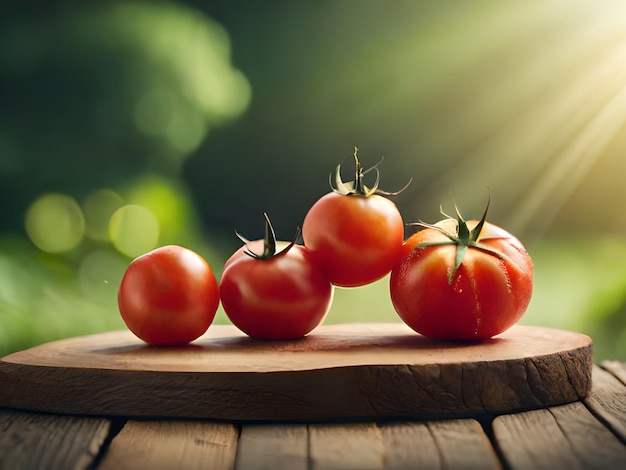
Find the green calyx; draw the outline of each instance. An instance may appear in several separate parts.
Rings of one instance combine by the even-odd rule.
[[[378,167],[382,162],[383,158],[375,165],[365,171],[358,158],[358,148],[354,146],[354,151],[353,155],[355,163],[355,177],[354,181],[344,182],[341,177],[341,162],[329,176],[329,183],[333,191],[342,195],[357,195],[367,197],[376,194],[386,196],[394,196],[399,194],[408,187],[412,179],[400,190],[396,192],[387,192],[379,189],[380,174]],[[364,176],[371,171],[375,171],[376,175],[374,184],[370,187],[366,186],[364,182]]]
[[[433,242],[425,242],[418,245],[418,248],[447,245],[456,245],[456,251],[454,269],[448,271],[448,282],[451,286],[455,276],[464,259],[469,248],[477,249],[495,256],[500,259],[508,259],[505,255],[494,249],[479,242],[480,235],[485,223],[489,206],[489,199],[487,205],[479,222],[474,228],[470,230],[466,221],[462,216],[456,203],[454,205],[456,214],[456,233],[453,233],[437,225],[428,224],[421,221],[410,225],[416,225],[436,230],[440,232],[448,238],[448,240]],[[444,212],[440,210],[442,214],[450,219],[455,219]]]
[[[241,235],[235,230],[235,234],[246,246],[244,252],[248,255],[258,260],[263,260],[270,259],[288,252],[295,244],[300,234],[300,230],[299,226],[293,239],[286,247],[279,251],[277,251],[277,244],[275,232],[268,215],[264,212],[265,223],[266,221],[263,248],[263,253],[256,253],[250,250],[247,245],[252,242]]]

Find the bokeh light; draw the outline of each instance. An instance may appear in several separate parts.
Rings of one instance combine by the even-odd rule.
[[[71,250],[81,242],[85,231],[85,219],[80,206],[76,200],[67,195],[56,193],[49,193],[41,196],[31,204],[26,213],[25,222],[25,229],[32,242],[43,251],[50,253],[61,253]]]
[[[124,200],[118,193],[110,189],[100,189],[89,194],[82,203],[86,226],[86,236],[95,241],[108,242],[109,238],[108,228],[110,219],[115,211],[124,205]]]
[[[116,249],[121,253],[130,257],[136,257],[156,247],[158,242],[160,229],[158,220],[150,210],[140,205],[130,204],[122,207],[113,214],[110,220],[109,227],[109,234],[111,242]]]
[[[198,229],[197,215],[186,187],[179,182],[148,173],[136,180],[122,192],[128,203],[143,206],[151,212],[159,223],[161,243],[174,243],[179,244],[186,243],[189,235]]]

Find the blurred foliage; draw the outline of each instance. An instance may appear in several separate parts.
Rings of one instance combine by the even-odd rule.
[[[381,159],[381,188],[397,190],[412,176],[413,184],[395,200],[407,222],[437,220],[439,206],[456,200],[466,216],[481,215],[489,189],[492,200],[490,219],[521,237],[536,263],[535,295],[523,323],[572,329],[590,334],[596,342],[596,358],[626,359],[626,220],[622,179],[626,168],[626,4],[615,0],[530,2],[373,0],[236,2],[179,1],[1,2],[0,10],[0,355],[57,338],[124,327],[116,307],[117,286],[130,259],[158,245],[174,243],[191,247],[207,258],[219,276],[224,261],[238,245],[233,228],[251,238],[262,237],[261,213],[269,212],[278,233],[290,237],[311,204],[328,189],[328,173],[357,146],[366,167]],[[368,287],[337,290],[327,322],[396,321],[384,279]],[[228,322],[221,309],[216,321]]]
[[[95,189],[130,182],[147,170],[177,178],[184,158],[202,142],[209,131],[239,116],[248,105],[251,89],[244,75],[230,63],[230,46],[228,34],[219,24],[200,12],[181,4],[165,2],[88,2],[31,6],[27,4],[4,5],[0,20],[0,103],[0,195],[4,208],[0,229],[13,230],[20,226],[27,203],[44,191],[69,191],[74,196],[84,196]]]

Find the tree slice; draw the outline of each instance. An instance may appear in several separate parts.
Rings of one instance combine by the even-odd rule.
[[[363,418],[462,415],[485,412],[508,412],[539,408],[575,401],[587,396],[591,388],[592,342],[588,336],[564,330],[517,325],[491,340],[472,343],[436,341],[419,335],[401,323],[321,325],[304,339],[293,341],[258,341],[249,338],[231,325],[212,325],[204,336],[187,346],[162,348],[147,346],[126,330],[55,341],[9,355],[0,360],[0,406],[52,412],[98,415],[149,417],[186,417],[220,419],[235,421],[275,420],[318,420]]]

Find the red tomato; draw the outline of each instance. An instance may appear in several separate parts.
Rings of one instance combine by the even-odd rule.
[[[225,265],[220,284],[220,294],[225,312],[234,325],[252,338],[271,340],[297,339],[305,336],[323,321],[331,305],[333,294],[333,287],[313,259],[309,250],[303,246],[294,244],[277,254],[271,250],[264,255],[252,255],[263,251],[264,240],[257,240],[247,244],[245,249],[241,249],[234,253]]]
[[[356,182],[348,187],[338,180],[340,188],[323,196],[310,208],[304,220],[302,231],[304,243],[311,251],[333,285],[345,287],[354,287],[364,285],[377,280],[389,273],[398,258],[404,236],[404,224],[400,212],[393,202],[377,193],[376,187],[370,189],[362,185],[363,171],[357,159],[354,149],[357,168]],[[338,175],[339,166],[334,174]]]
[[[186,344],[201,336],[213,322],[219,303],[219,290],[215,276],[210,266],[200,255],[189,249],[173,245],[158,248],[137,258],[130,263],[122,279],[118,293],[118,304],[121,315],[128,328],[138,337],[149,344],[159,346]]]
[[[527,309],[532,293],[533,264],[530,257],[519,240],[503,229],[485,221],[464,221],[459,215],[459,220],[447,219],[414,234],[404,244],[401,260],[392,271],[390,279],[390,290],[393,306],[404,322],[417,332],[429,337],[456,340],[477,340],[489,338],[505,331],[519,320]]]

